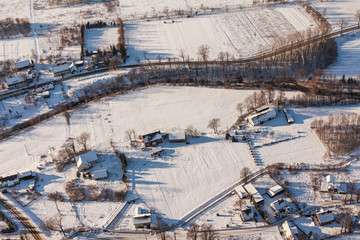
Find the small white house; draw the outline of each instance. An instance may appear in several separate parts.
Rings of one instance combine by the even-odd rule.
[[[97,151],[92,151],[88,152],[79,156],[77,162],[77,166],[79,171],[83,171],[88,169],[91,168],[92,165],[98,162],[98,158],[96,152]]]
[[[240,185],[234,188],[235,192],[239,195],[240,198],[245,198],[248,194],[246,190],[245,190],[243,186]]]
[[[186,141],[186,137],[185,133],[169,133],[169,142],[174,143],[180,142],[184,142]]]
[[[271,197],[273,197],[278,194],[282,192],[283,190],[283,188],[281,186],[277,185],[275,186],[270,188],[267,192],[267,194]]]
[[[280,211],[284,210],[288,205],[289,207],[289,203],[284,199],[283,198],[279,199],[275,201],[270,204],[271,208],[275,211]]]
[[[106,169],[102,169],[100,170],[94,171],[94,178],[95,180],[99,180],[108,178],[108,173]]]

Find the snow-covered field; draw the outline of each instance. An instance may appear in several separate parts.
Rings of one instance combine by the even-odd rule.
[[[186,55],[189,55],[192,59],[197,60],[199,56],[197,54],[199,46],[204,44],[210,46],[210,59],[216,59],[219,52],[228,52],[236,58],[243,57],[247,57],[258,53],[260,47],[269,47],[279,38],[298,31],[303,31],[316,25],[309,15],[299,6],[288,6],[269,8],[260,8],[248,9],[226,13],[212,14],[188,18],[170,20],[133,23],[125,25],[128,53],[133,61],[136,56],[144,60],[143,51],[147,52],[147,58],[150,60],[155,60],[159,54],[163,59],[172,58],[180,58],[180,50],[184,50]]]
[[[348,77],[352,77],[359,80],[358,76],[360,75],[360,67],[359,69],[360,61],[360,33],[356,32],[355,34],[347,34],[336,38],[338,46],[339,55],[335,63],[332,64],[327,70],[333,74],[336,74],[337,78],[341,78],[343,74]]]
[[[112,27],[97,28],[87,29],[85,31],[85,48],[89,51],[94,51],[100,48],[101,50],[109,48],[110,45],[116,45],[118,42],[118,27],[114,26],[110,26]]]

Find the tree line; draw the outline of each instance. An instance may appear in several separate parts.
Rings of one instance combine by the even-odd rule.
[[[7,19],[0,20],[0,36],[2,39],[7,38],[15,37],[21,35],[25,36],[25,37],[29,36],[31,29],[31,25],[29,21],[29,19],[25,18],[22,19],[18,18],[12,19],[14,18],[5,18]]]

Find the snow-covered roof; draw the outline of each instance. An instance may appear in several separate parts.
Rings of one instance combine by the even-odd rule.
[[[32,172],[30,169],[29,171],[23,172],[19,174],[19,178],[24,178],[32,176]]]
[[[251,183],[249,183],[244,186],[244,187],[247,192],[252,195],[253,195],[259,192],[257,190]]]
[[[285,199],[281,198],[282,199],[279,199],[271,203],[270,205],[275,211],[279,211],[283,209],[289,205],[289,204]]]
[[[285,232],[285,234],[288,238],[292,236],[297,235],[299,233],[297,227],[292,223],[288,221],[285,221],[282,226]]]
[[[244,188],[244,187],[240,185],[234,188],[234,189],[237,194],[242,198],[246,197],[247,196],[247,192]]]
[[[264,201],[264,198],[259,194],[261,193],[256,192],[256,193],[252,195],[252,197],[255,203],[260,203]]]
[[[134,209],[134,213],[133,218],[140,218],[149,217],[151,216],[151,212],[149,210],[143,209],[141,207],[137,207]]]
[[[108,176],[107,170],[106,169],[102,169],[100,170],[94,171],[94,179],[98,179],[107,178]]]
[[[53,67],[53,72],[55,73],[59,73],[69,70],[69,66],[66,64],[62,64],[64,65],[61,65]]]
[[[181,140],[185,141],[186,139],[185,133],[169,133],[169,141],[177,141]]]
[[[247,208],[246,210],[242,210],[241,213],[242,216],[245,221],[248,220],[249,220],[253,219],[254,213],[253,209],[251,208]]]
[[[160,139],[162,139],[162,136],[160,131],[157,131],[155,132],[143,135],[140,136],[141,140],[142,138],[145,144],[146,143]]]
[[[90,164],[85,160],[87,159],[83,159],[79,157],[77,161],[77,166],[78,168],[83,165],[88,166],[86,167],[90,167]]]
[[[21,76],[16,76],[14,77],[6,78],[6,82],[8,86],[14,85],[20,83],[22,83],[26,81],[26,79],[25,79]]]
[[[331,212],[318,212],[320,213],[316,213],[316,215],[320,224],[327,223],[334,221],[334,214]]]
[[[274,109],[269,109],[259,113],[253,114],[247,117],[247,119],[251,124],[255,126],[256,125],[261,124],[259,123],[265,122],[276,117],[277,115],[276,110]]]
[[[326,176],[326,182],[330,183],[334,183],[335,181],[335,179],[333,175],[330,174]]]
[[[16,68],[19,69],[29,67],[33,65],[33,64],[32,60],[27,59],[27,60],[20,61],[16,63],[15,64]]]
[[[80,159],[85,163],[87,163],[92,164],[92,163],[97,161],[98,159],[96,152],[97,151],[91,151],[89,152],[88,152],[79,156],[79,160]]]
[[[283,192],[283,188],[281,186],[277,185],[272,187],[267,191],[269,192],[267,192],[270,197],[272,197],[281,192],[282,190]]]

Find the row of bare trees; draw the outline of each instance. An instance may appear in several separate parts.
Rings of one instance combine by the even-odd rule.
[[[81,32],[78,27],[74,26],[75,27],[64,27],[60,29],[61,36],[60,37],[60,46],[61,48],[78,44],[83,42],[84,41],[81,36]]]
[[[317,120],[316,119],[311,123],[311,127],[314,128],[316,133],[320,139],[327,147],[330,152],[336,156],[350,153],[358,148],[360,144],[360,116],[356,113],[343,114],[338,115],[330,115],[327,121],[321,120],[323,119]]]
[[[10,18],[6,18],[2,20],[0,20],[0,38],[9,38],[17,36],[22,35],[26,37],[29,36],[31,30],[31,26],[29,20],[30,19],[23,18],[25,19],[15,18],[16,19]]]

